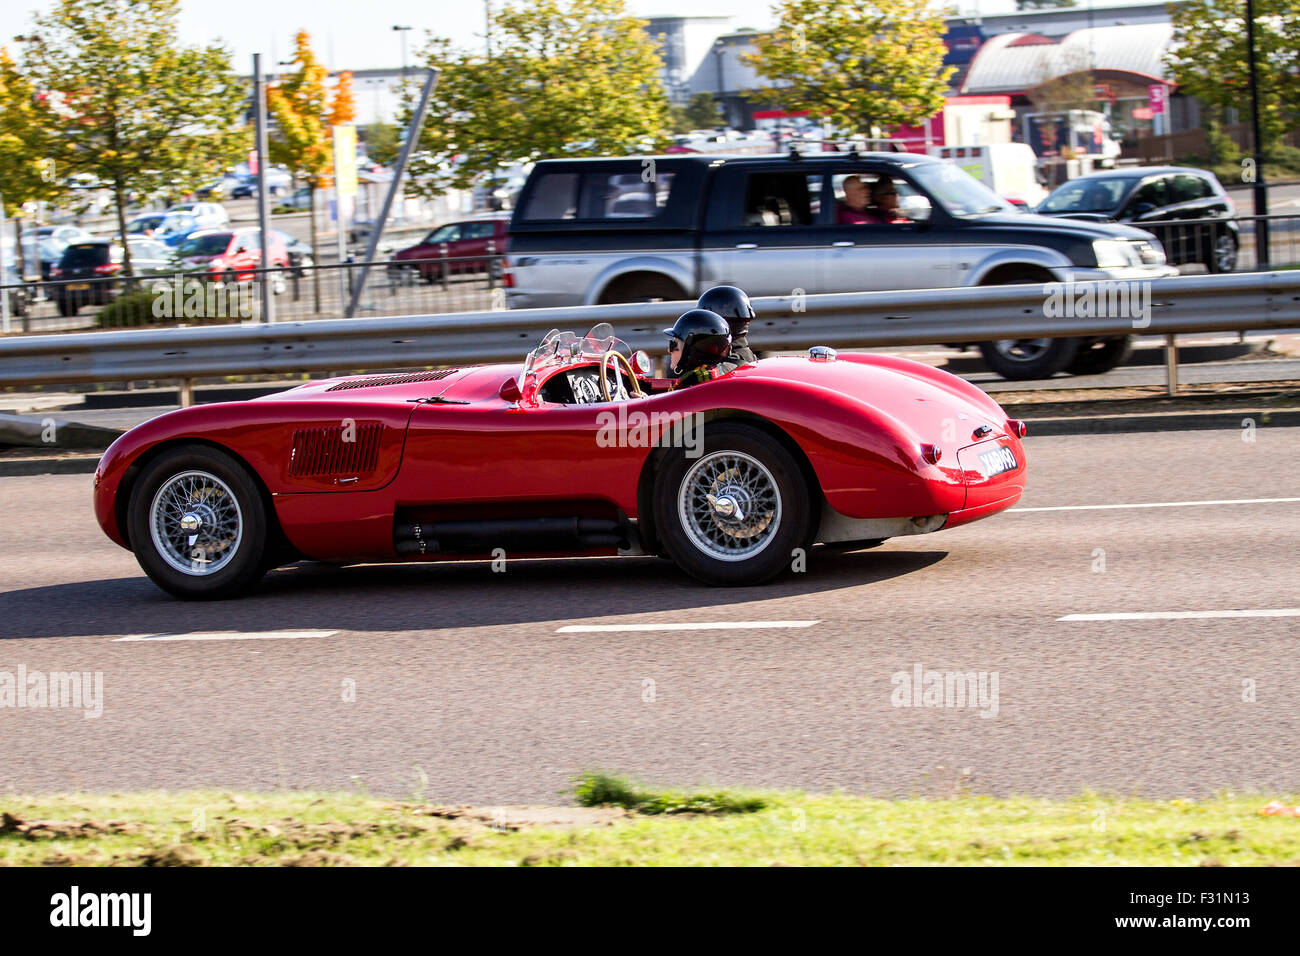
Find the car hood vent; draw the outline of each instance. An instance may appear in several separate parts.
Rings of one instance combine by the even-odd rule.
[[[438,380],[455,373],[460,369],[441,369],[432,371],[387,375],[379,375],[349,380],[331,386],[325,391],[333,391],[375,387]]]
[[[377,466],[383,423],[355,423],[346,421],[340,425],[303,428],[295,431],[293,447],[289,464],[289,477],[294,478],[341,476],[359,476],[374,471]]]

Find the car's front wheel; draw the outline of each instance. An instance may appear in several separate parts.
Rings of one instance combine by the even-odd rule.
[[[816,526],[816,508],[808,484],[793,455],[778,440],[757,427],[741,423],[723,422],[703,427],[703,441],[693,448],[673,448],[658,475],[655,492],[655,524],[669,557],[683,570],[708,584],[736,586],[753,585],[767,581],[791,565],[799,548],[807,549]]]
[[[1236,269],[1238,258],[1238,241],[1232,233],[1225,230],[1215,240],[1212,254],[1206,264],[1209,271],[1213,273],[1231,273]]]
[[[188,599],[214,599],[232,596],[250,587],[264,573],[268,516],[256,482],[239,461],[222,450],[202,445],[188,445],[169,450],[147,465],[132,490],[128,508],[129,539],[140,566],[157,585],[175,596]]]

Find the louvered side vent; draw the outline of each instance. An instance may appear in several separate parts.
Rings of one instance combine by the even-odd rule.
[[[304,428],[295,431],[293,448],[289,466],[289,476],[296,478],[342,476],[358,476],[374,471],[377,464],[383,425],[379,423]]]
[[[379,375],[345,381],[331,386],[326,391],[344,390],[438,380],[459,371],[459,369],[441,369],[432,371],[386,375]]]

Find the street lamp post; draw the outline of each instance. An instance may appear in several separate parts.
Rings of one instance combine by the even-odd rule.
[[[1253,143],[1254,177],[1253,195],[1254,201],[1254,216],[1259,217],[1266,216],[1268,211],[1267,194],[1263,165],[1263,150],[1260,133],[1256,53],[1255,46],[1255,23],[1253,0],[1246,0],[1247,44]],[[1267,269],[1270,265],[1268,220],[1256,218],[1256,268]]]
[[[410,25],[393,25],[392,30],[398,32],[401,38],[401,46],[402,74],[403,82],[405,82],[407,75],[407,34],[412,28]]]

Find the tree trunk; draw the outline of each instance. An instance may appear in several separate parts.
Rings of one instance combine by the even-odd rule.
[[[125,213],[124,188],[120,175],[114,175],[114,193],[119,234],[123,248],[122,274],[129,279],[133,274],[133,267],[131,261],[129,244],[127,237]],[[130,285],[129,280],[126,289]]]
[[[318,267],[320,261],[317,249],[317,229],[315,196],[316,186],[314,177],[308,183],[309,197],[309,223],[311,252],[313,263],[312,273],[313,283],[314,310],[317,315],[321,312],[320,271]]]
[[[16,248],[15,253],[18,278],[20,282],[25,282],[26,265],[22,241],[22,213],[21,206],[13,218],[15,233]],[[33,295],[27,299],[27,307],[23,312],[23,333],[30,332],[30,325]]]

